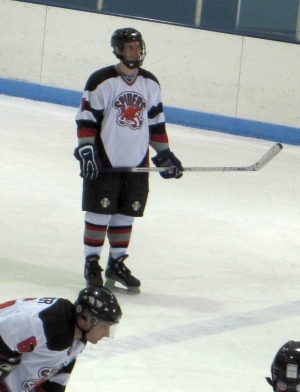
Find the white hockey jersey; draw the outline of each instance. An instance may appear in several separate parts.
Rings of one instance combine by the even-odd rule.
[[[79,141],[79,145],[86,143],[94,144],[96,149],[99,167],[126,167],[149,166],[149,143],[157,152],[168,148],[168,139],[165,126],[165,120],[159,83],[153,74],[140,67],[134,80],[130,83],[122,76],[115,66],[110,66],[101,69],[92,74],[88,80],[82,98],[81,105],[76,115],[77,129],[77,134]]]
[[[41,391],[51,391],[60,392],[64,391],[78,354],[84,349],[86,341],[74,340],[75,323],[74,312],[74,306],[69,300],[58,298],[39,298],[37,299],[26,299],[10,301],[0,305],[0,335],[6,345],[12,350],[22,354],[21,362],[9,375],[4,381],[10,392]]]

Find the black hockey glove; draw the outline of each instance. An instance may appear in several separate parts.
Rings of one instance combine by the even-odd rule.
[[[98,169],[95,157],[95,153],[94,148],[92,144],[84,144],[82,145],[77,147],[74,151],[74,155],[76,158],[80,163],[80,176],[85,179],[89,179],[94,180],[97,178],[98,174]]]
[[[164,172],[160,172],[160,174],[164,179],[168,179],[173,178],[178,179],[182,177],[183,173],[182,174],[183,169],[182,165],[179,159],[171,152],[169,148],[167,149],[159,152],[156,156],[152,158],[152,160],[156,167],[164,167],[169,168],[169,170]]]
[[[2,381],[19,365],[21,361],[21,355],[19,354],[14,357],[10,358],[5,357],[0,354],[0,381]]]

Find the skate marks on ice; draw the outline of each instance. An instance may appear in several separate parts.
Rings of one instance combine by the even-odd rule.
[[[111,352],[109,345],[106,352],[104,345],[99,351],[96,346],[93,350],[87,350],[86,355],[91,358],[96,359],[100,357],[105,358],[128,353],[135,351],[152,350],[156,347],[180,343],[189,340],[204,338],[208,336],[224,333],[241,329],[269,323],[295,317],[295,314],[299,314],[300,310],[300,300],[263,309],[249,311],[201,321],[194,323],[185,324],[165,329],[157,330],[143,336],[127,336],[118,340],[118,343]]]
[[[137,295],[141,293],[140,287],[127,287],[116,281],[106,278],[105,277],[104,287],[108,288],[111,291],[116,295],[118,294],[133,295]]]
[[[171,311],[175,310],[176,311],[182,312],[182,310],[193,312],[197,312],[198,315],[204,314],[206,315],[211,315],[220,314],[224,308],[224,304],[223,301],[219,301],[201,296],[194,293],[192,295],[168,294],[166,293],[160,294],[149,291],[147,292],[143,291],[143,287],[141,286],[141,295],[136,297],[130,298],[127,303],[126,298],[119,296],[118,297],[121,302],[126,301],[126,306],[128,305],[130,300],[130,306],[147,308],[151,313],[151,307],[156,308],[167,309]]]
[[[71,288],[76,287],[76,291],[79,288],[84,286],[84,281],[81,274],[79,273],[72,272],[71,267],[68,271],[56,268],[48,264],[46,260],[44,265],[30,264],[26,262],[4,258],[0,258],[1,271],[0,278],[0,284],[3,288],[4,283],[28,283],[32,285],[35,284],[42,287],[54,287],[63,286]],[[45,296],[45,289],[43,294]]]

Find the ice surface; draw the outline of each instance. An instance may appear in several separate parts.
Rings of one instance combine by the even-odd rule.
[[[129,251],[128,267],[142,281],[141,294],[137,296],[117,295],[123,311],[123,317],[114,340],[88,346],[78,361],[67,388],[68,392],[98,391],[127,392],[235,392],[272,391],[263,377],[269,376],[270,365],[278,348],[289,339],[300,340],[300,202],[300,158],[299,147],[284,144],[283,151],[259,172],[188,172],[179,180],[163,180],[157,172],[150,175],[150,195],[144,218],[136,219]],[[1,95],[0,121],[1,190],[0,301],[29,296],[61,296],[73,300],[84,285],[83,272],[83,214],[81,210],[81,181],[77,162],[72,154],[77,142],[74,118],[77,109]],[[184,166],[245,166],[255,162],[275,143],[168,124],[168,130],[171,150],[180,158]],[[109,248],[106,242],[101,259],[102,267],[106,262]]]

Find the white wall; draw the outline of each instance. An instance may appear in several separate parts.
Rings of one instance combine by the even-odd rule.
[[[300,45],[265,40],[219,33],[165,24],[64,9],[9,0],[0,0],[1,21],[0,26],[0,78],[16,79],[51,86],[81,91],[88,77],[94,70],[117,61],[110,47],[110,38],[113,31],[118,28],[131,26],[141,31],[146,42],[147,54],[144,67],[154,73],[161,83],[164,105],[236,118],[252,120],[300,128],[300,78],[299,74],[300,54]]]

